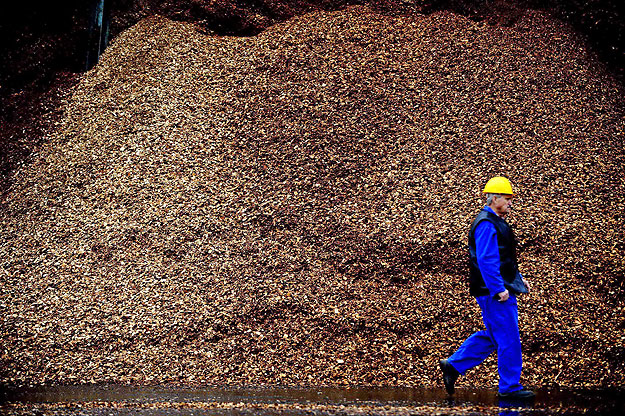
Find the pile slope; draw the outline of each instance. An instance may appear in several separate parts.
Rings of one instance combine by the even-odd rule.
[[[118,37],[95,68],[85,75],[64,107],[65,115],[48,145],[18,172],[0,207],[0,283],[1,382],[6,383],[66,383],[354,385],[439,385],[436,363],[481,325],[479,311],[466,290],[466,237],[469,224],[482,203],[479,190],[489,176],[504,174],[513,180],[519,195],[511,219],[521,243],[521,266],[534,288],[521,302],[525,384],[622,385],[625,374],[623,298],[623,90],[605,74],[572,31],[539,12],[530,12],[511,27],[496,27],[448,13],[406,17],[381,16],[362,6],[298,17],[250,38],[210,36],[191,25],[156,17],[144,20]],[[484,371],[471,371],[460,385],[495,386],[496,362],[490,358]]]

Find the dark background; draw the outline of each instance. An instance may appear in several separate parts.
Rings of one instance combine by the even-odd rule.
[[[620,0],[467,0],[355,0],[223,0],[219,1],[183,0],[106,0],[105,4],[110,8],[112,37],[148,15],[159,14],[175,20],[193,21],[219,34],[238,35],[252,35],[275,23],[314,9],[337,9],[353,3],[367,3],[383,12],[400,13],[428,12],[444,9],[449,9],[476,19],[488,19],[495,24],[513,24],[516,13],[525,8],[543,9],[568,22],[587,37],[590,44],[603,60],[617,73],[622,72],[625,55],[624,35],[625,19],[617,5]],[[77,72],[85,69],[89,34],[89,27],[95,1],[66,0],[62,2],[50,2],[38,0],[22,0],[0,13],[0,91],[5,94],[19,90],[33,81],[50,78],[60,71]]]

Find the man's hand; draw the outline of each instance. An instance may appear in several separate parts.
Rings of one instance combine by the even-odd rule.
[[[509,293],[507,289],[497,294],[499,302],[503,302],[509,299]]]

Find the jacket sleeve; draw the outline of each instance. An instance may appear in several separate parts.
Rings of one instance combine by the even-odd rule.
[[[504,282],[500,272],[501,263],[496,232],[494,225],[488,221],[482,221],[477,226],[475,230],[475,235],[477,262],[485,284],[489,291],[491,297],[499,293],[505,291]]]

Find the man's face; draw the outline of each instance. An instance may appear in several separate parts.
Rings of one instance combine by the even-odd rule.
[[[511,211],[512,207],[512,203],[513,195],[502,195],[500,196],[494,196],[492,201],[491,207],[495,213],[501,217],[505,216]]]

